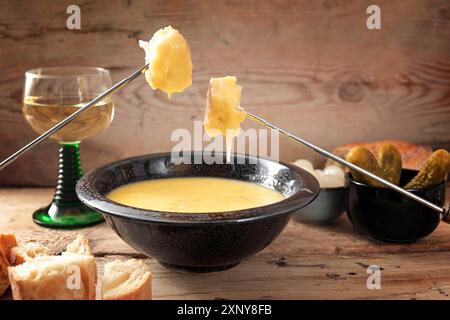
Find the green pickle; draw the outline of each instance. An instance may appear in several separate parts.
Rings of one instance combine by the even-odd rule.
[[[363,147],[354,147],[347,153],[346,160],[374,174],[382,178],[384,174],[380,165],[375,157],[367,148]],[[368,177],[353,170],[350,170],[352,176],[356,181],[367,184],[374,187],[382,187],[382,185],[378,182],[369,177]]]
[[[346,160],[394,184],[399,185],[401,176],[402,166],[401,154],[394,145],[388,144],[380,148],[377,153],[377,159],[366,147],[358,147],[352,148],[346,156]],[[432,154],[419,172],[404,188],[425,188],[437,185],[446,179],[450,166],[450,153],[443,149],[439,149]],[[350,170],[353,177],[356,181],[367,184],[374,187],[383,187],[383,185],[372,179],[352,170]]]
[[[405,188],[425,188],[437,185],[446,179],[447,173],[450,168],[450,153],[443,149],[439,149],[434,152],[433,153],[419,172],[409,183],[405,185]]]
[[[377,153],[378,157],[377,157],[383,173],[382,177],[394,184],[399,185],[401,176],[402,168],[402,162],[401,155],[398,148],[391,144],[387,144],[379,149]]]

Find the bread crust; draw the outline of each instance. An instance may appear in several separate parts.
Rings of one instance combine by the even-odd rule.
[[[3,295],[8,288],[10,284],[8,276],[8,269],[9,265],[7,260],[1,253],[0,255],[0,296]]]
[[[17,246],[17,242],[15,236],[12,234],[0,234],[0,253],[4,255],[6,257],[8,257],[10,251],[13,247]]]
[[[10,284],[9,280],[8,271],[9,263],[8,259],[10,252],[13,247],[17,246],[17,242],[15,236],[12,234],[0,234],[0,296],[4,294],[4,293],[8,288]]]

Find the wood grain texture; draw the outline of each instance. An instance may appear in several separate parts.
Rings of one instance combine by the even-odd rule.
[[[52,189],[10,189],[2,188],[0,192],[0,203],[2,203],[2,213],[0,217],[0,233],[6,232],[15,234],[20,242],[38,241],[45,244],[55,253],[61,252],[70,241],[80,232],[90,239],[94,254],[97,258],[100,275],[103,269],[103,264],[114,259],[127,259],[131,257],[145,260],[151,267],[153,274],[153,299],[446,299],[450,299],[450,266],[448,262],[450,258],[450,225],[441,224],[436,231],[424,239],[415,243],[404,245],[373,242],[355,233],[346,217],[341,217],[333,224],[321,226],[302,224],[292,221],[275,241],[255,256],[245,260],[235,268],[222,272],[207,274],[182,274],[174,272],[159,265],[154,259],[148,258],[137,252],[121,240],[106,224],[75,231],[67,231],[47,229],[37,226],[32,222],[31,215],[34,210],[50,201],[52,194]],[[365,270],[372,264],[381,266],[381,290],[369,290],[366,286],[368,275]],[[450,200],[450,192],[447,192],[447,204]]]
[[[124,157],[146,153],[169,151],[176,143],[170,141],[170,133],[177,128],[193,129],[192,120],[202,120],[208,79],[213,76],[236,75],[244,89],[242,106],[329,150],[339,144],[382,139],[400,139],[446,147],[450,139],[450,4],[444,0],[377,1],[382,11],[382,30],[371,31],[366,28],[366,8],[372,2],[361,0],[216,1],[188,0],[147,1],[143,0],[111,1],[80,1],[82,16],[80,32],[65,29],[66,9],[71,1],[38,0],[31,2],[23,0],[9,0],[0,2],[0,158],[4,158],[36,135],[25,122],[20,111],[24,71],[41,66],[83,65],[107,67],[112,71],[114,81],[121,79],[143,64],[143,52],[137,45],[137,39],[149,39],[157,28],[170,24],[181,30],[190,44],[194,66],[193,85],[182,94],[175,94],[170,102],[162,92],[153,92],[141,78],[116,95],[116,115],[111,127],[101,134],[82,143],[82,158],[87,170]],[[0,185],[54,185],[56,180],[57,148],[53,141],[47,141],[0,173]],[[281,138],[281,159],[289,161],[301,157],[312,158],[317,164],[324,159],[308,150]],[[247,122],[246,127],[255,126]]]

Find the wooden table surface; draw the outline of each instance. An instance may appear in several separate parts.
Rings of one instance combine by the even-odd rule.
[[[49,203],[53,190],[45,188],[33,189],[4,188],[0,190],[1,211],[0,216],[0,232],[14,233],[20,242],[38,241],[50,247],[55,254],[61,251],[80,232],[90,239],[98,264],[100,275],[105,261],[133,257],[146,260],[153,272],[153,299],[366,299],[370,298],[405,299],[449,299],[450,291],[450,226],[441,224],[435,232],[426,238],[415,243],[405,245],[376,243],[356,234],[345,215],[336,222],[327,226],[306,225],[291,221],[284,231],[271,245],[255,256],[244,261],[235,268],[222,272],[206,274],[183,274],[174,272],[161,266],[153,259],[149,259],[138,253],[124,242],[105,224],[83,229],[68,231],[45,229],[34,224],[31,219],[32,210]],[[381,289],[367,289],[367,265],[378,264],[381,268]],[[3,298],[10,298],[10,294],[6,294]]]

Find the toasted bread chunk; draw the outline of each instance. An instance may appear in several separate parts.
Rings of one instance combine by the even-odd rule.
[[[150,300],[152,297],[152,275],[147,265],[142,260],[131,259],[126,261],[120,261],[116,260],[105,264],[104,271],[104,275],[102,285],[102,294],[104,300]]]
[[[8,268],[13,298],[16,300],[94,300],[96,293],[97,272],[95,258],[90,255],[73,253],[59,256],[45,256],[37,257],[17,266]]]
[[[233,139],[238,136],[241,130],[241,124],[246,118],[246,113],[240,106],[242,86],[237,85],[237,78],[233,76],[227,76],[220,78],[211,78],[207,94],[206,104],[206,108],[203,125],[205,130],[210,137],[215,137],[220,134],[225,137],[227,158],[227,162],[229,162],[231,158],[231,154]]]
[[[145,60],[149,65],[149,69],[144,73],[147,81],[153,89],[159,89],[167,93],[169,99],[174,92],[182,92],[192,84],[192,63],[190,50],[186,40],[177,29],[168,26],[157,31],[149,42],[140,40],[138,45],[145,50]]]

